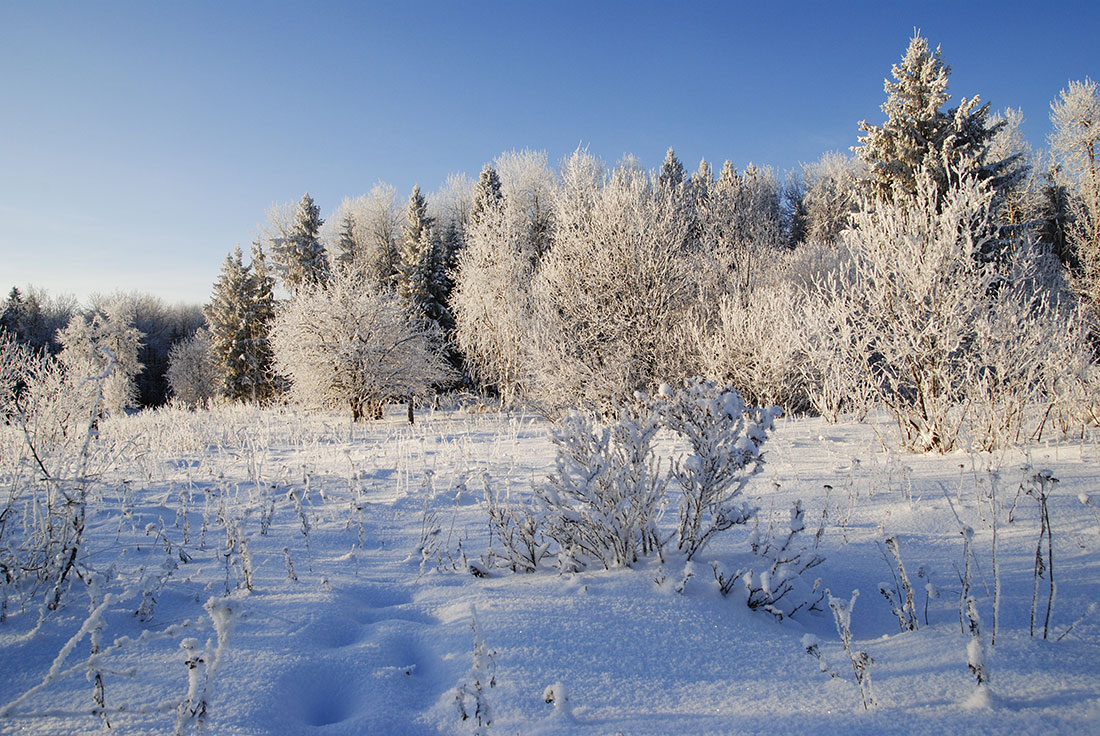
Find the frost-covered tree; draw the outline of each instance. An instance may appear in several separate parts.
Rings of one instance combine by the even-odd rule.
[[[503,199],[502,186],[497,172],[491,164],[486,164],[481,173],[474,191],[470,219],[474,223],[489,209],[500,206]]]
[[[618,167],[602,186],[594,187],[590,173],[597,168],[579,151],[565,167],[555,209],[555,242],[543,258],[533,286],[533,323],[534,351],[531,363],[538,397],[552,407],[587,402],[603,405],[614,399],[625,399],[638,390],[651,391],[664,381],[675,381],[695,372],[690,364],[684,331],[697,291],[697,274],[688,256],[687,240],[690,224],[682,209],[657,180],[631,167]]]
[[[170,350],[167,377],[173,398],[192,408],[200,408],[208,405],[218,394],[220,374],[212,349],[210,333],[205,329],[199,329],[188,339],[176,343]]]
[[[306,407],[348,410],[355,420],[379,416],[387,401],[430,395],[433,387],[449,379],[450,371],[440,352],[440,330],[429,321],[409,313],[403,300],[390,292],[381,291],[355,274],[338,273],[324,286],[307,286],[281,307],[271,336],[278,370],[290,379],[292,397]]]
[[[398,242],[401,236],[402,216],[396,204],[396,190],[391,186],[379,183],[367,194],[351,199],[345,199],[329,221],[330,228],[324,237],[337,255],[336,259],[338,267],[359,273],[378,288],[395,289],[398,258]]]
[[[201,308],[197,305],[178,304],[170,305],[154,295],[135,292],[104,295],[94,294],[89,297],[91,311],[106,314],[123,309],[131,316],[133,326],[144,335],[137,359],[144,367],[134,378],[138,393],[138,405],[146,407],[159,406],[167,401],[169,388],[166,375],[170,349],[173,344],[189,337],[205,323]]]
[[[330,271],[328,257],[319,237],[323,223],[319,209],[310,195],[306,193],[299,203],[290,222],[276,210],[268,214],[272,231],[272,252],[276,267],[288,291],[292,293],[307,285],[322,283],[328,278]]]
[[[75,386],[87,380],[94,380],[106,375],[102,383],[102,406],[108,414],[117,414],[137,405],[138,393],[134,378],[143,368],[138,356],[143,336],[133,325],[133,314],[127,305],[120,303],[109,306],[105,313],[96,313],[89,317],[76,314],[58,335],[62,348],[58,357],[70,385]]]
[[[933,172],[918,172],[918,187],[912,199],[891,203],[881,201],[856,213],[844,239],[853,256],[852,268],[823,284],[828,306],[818,310],[830,324],[816,335],[835,342],[821,354],[834,356],[840,366],[821,365],[821,374],[849,373],[855,365],[872,394],[896,417],[903,443],[914,450],[947,452],[955,447],[967,421],[977,442],[988,447],[1013,440],[1031,418],[1027,413],[1040,401],[1050,406],[1064,386],[1073,384],[1084,371],[1080,321],[1064,298],[1047,256],[1021,240],[999,260],[977,258],[993,236],[991,186],[968,175],[943,192]]]
[[[1077,286],[1096,315],[1100,319],[1100,159],[1100,91],[1096,82],[1087,78],[1084,82],[1071,82],[1052,105],[1051,119],[1053,130],[1050,139],[1051,150],[1059,167],[1059,178],[1075,196],[1069,200],[1069,212],[1072,217],[1068,229],[1069,240],[1078,268]]]
[[[683,185],[685,177],[685,171],[682,163],[675,154],[674,150],[671,146],[667,151],[658,175],[658,181],[660,185],[670,190],[677,190]]]
[[[522,225],[526,232],[524,250],[530,253],[532,258],[537,261],[546,251],[553,239],[553,202],[556,185],[553,173],[549,167],[545,152],[523,150],[505,153],[495,159],[494,164],[501,181],[501,190],[508,210]]]
[[[398,292],[416,314],[438,321],[446,306],[435,303],[433,280],[440,275],[442,269],[440,240],[434,218],[428,214],[428,204],[419,187],[415,186],[410,196],[399,251],[399,262],[397,274]]]
[[[848,227],[851,215],[858,204],[858,184],[862,168],[857,160],[836,152],[829,152],[816,162],[802,166],[801,181],[797,183],[798,199],[792,224],[792,241],[797,242],[812,242],[826,244],[836,244],[843,230]]]
[[[979,106],[979,96],[961,99],[958,107],[944,110],[951,96],[947,90],[951,68],[944,62],[939,47],[932,51],[927,40],[918,34],[912,38],[900,63],[892,66],[893,81],[884,81],[887,99],[881,107],[887,118],[880,127],[862,120],[860,127],[863,133],[855,150],[869,168],[868,188],[877,199],[889,200],[917,195],[920,172],[927,172],[943,193],[953,178],[970,177],[990,181],[995,192],[1017,175],[1016,169],[1021,163],[1015,156],[994,161],[989,155],[989,144],[999,127],[989,119],[989,103]]]
[[[525,354],[530,313],[530,283],[536,262],[531,252],[526,220],[511,207],[506,207],[504,199],[495,197],[486,201],[481,211],[472,216],[466,235],[466,244],[459,258],[455,286],[450,298],[450,306],[455,322],[454,340],[464,359],[471,378],[480,389],[498,396],[506,405],[524,393]]]
[[[245,265],[239,246],[227,257],[218,280],[215,284],[210,302],[204,309],[211,337],[212,352],[219,369],[221,395],[233,401],[262,401],[271,397],[276,389],[269,333],[274,315],[273,281],[268,273],[262,248],[255,244],[252,265]]]
[[[43,290],[32,287],[22,290],[13,286],[7,297],[0,306],[0,331],[6,332],[12,339],[35,350],[54,354],[60,349],[57,339],[57,332],[66,326],[77,310],[74,297],[51,297]]]
[[[336,249],[335,264],[338,268],[346,270],[354,268],[360,259],[359,255],[362,249],[357,237],[355,216],[345,205],[345,210],[339,221],[340,225],[335,241]]]
[[[249,322],[250,353],[254,376],[253,381],[254,392],[253,400],[265,401],[274,397],[279,392],[279,380],[274,369],[274,360],[270,337],[276,314],[275,280],[270,271],[261,238],[257,238],[252,245],[249,275],[251,282],[251,310]]]

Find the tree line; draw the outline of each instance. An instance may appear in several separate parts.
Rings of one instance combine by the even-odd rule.
[[[603,406],[696,374],[734,385],[751,401],[834,417],[882,406],[894,412],[909,445],[923,449],[951,449],[964,423],[987,445],[1060,421],[1064,424],[1095,419],[1095,351],[1100,299],[1100,180],[1094,155],[1100,122],[1100,95],[1093,81],[1071,82],[1052,104],[1050,152],[1032,151],[1022,134],[1020,111],[995,112],[975,95],[949,108],[949,65],[918,33],[886,82],[883,124],[864,123],[852,156],[834,152],[785,176],[753,164],[738,172],[727,160],[717,173],[705,159],[691,174],[670,148],[659,170],[647,171],[632,157],[610,166],[581,148],[552,169],[544,152],[506,152],[484,168],[476,182],[456,175],[431,197],[415,188],[404,204],[386,184],[345,202],[325,221],[308,193],[296,206],[274,207],[246,262],[239,247],[228,255],[203,316],[207,327],[175,345],[165,375],[177,399],[196,405],[215,399],[266,401],[287,397],[308,406],[345,409],[357,418],[378,416],[385,402],[424,400],[437,391],[460,388],[493,397],[504,405],[525,402],[552,412],[581,402]]]

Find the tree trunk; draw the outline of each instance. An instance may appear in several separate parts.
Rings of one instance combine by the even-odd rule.
[[[414,424],[414,404],[413,397],[410,393],[407,398],[408,421],[410,425]]]

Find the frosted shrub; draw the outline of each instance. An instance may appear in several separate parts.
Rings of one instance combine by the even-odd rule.
[[[717,561],[711,564],[722,594],[727,595],[733,592],[743,597],[748,608],[768,612],[780,620],[791,617],[803,610],[822,611],[821,603],[825,595],[820,578],[810,581],[806,573],[821,564],[825,558],[816,553],[819,536],[815,536],[810,544],[803,544],[801,533],[805,531],[804,512],[799,501],[790,510],[789,524],[783,529],[771,528],[762,535],[757,527],[749,541],[756,559],[753,565],[740,569],[730,577],[723,574]]]
[[[0,584],[31,595],[43,586],[51,587],[46,600],[48,607],[56,609],[66,584],[79,561],[90,495],[94,492],[94,480],[104,469],[105,458],[97,439],[105,385],[116,365],[105,350],[102,370],[91,377],[66,369],[55,359],[32,354],[0,336],[0,355],[4,363],[0,410],[8,417],[0,438],[0,482],[4,487],[4,499],[0,507]]]
[[[723,296],[718,305],[716,325],[696,332],[702,371],[711,378],[733,385],[750,402],[760,405],[779,405],[792,412],[803,411],[811,406],[804,388],[804,339],[801,332],[804,322],[802,301],[791,284],[781,283],[758,288],[746,296]]]
[[[644,400],[633,406],[619,409],[618,421],[608,426],[591,414],[573,413],[562,419],[553,431],[552,439],[558,449],[555,470],[536,492],[542,505],[546,536],[559,546],[562,569],[583,569],[595,563],[607,568],[627,566],[660,549],[657,521],[664,507],[668,479],[653,451],[652,442],[659,427],[658,420]]]
[[[930,173],[920,172],[915,194],[895,202],[866,202],[844,237],[854,259],[854,271],[820,283],[819,292],[830,304],[820,315],[827,322],[818,334],[834,336],[830,351],[819,352],[821,370],[857,371],[866,389],[895,416],[903,444],[912,450],[946,452],[955,448],[968,417],[982,446],[993,447],[1015,439],[1027,415],[1023,408],[1050,394],[1058,382],[1073,382],[1084,361],[1078,327],[1068,331],[1058,323],[1076,319],[1060,300],[1058,283],[1044,275],[1043,255],[1025,243],[1014,243],[1015,254],[999,248],[993,236],[990,188],[975,179],[964,177],[943,192]]]
[[[737,390],[696,377],[686,381],[682,390],[674,392],[666,385],[660,389],[659,413],[664,424],[685,439],[691,448],[691,454],[673,464],[672,473],[683,492],[680,504],[677,537],[678,548],[690,559],[707,544],[712,535],[748,521],[756,510],[739,502],[739,497],[751,477],[762,469],[761,448],[773,426],[774,417],[781,412],[778,408],[764,409],[749,407]]]
[[[542,518],[540,510],[534,502],[516,502],[506,496],[502,497],[492,486],[487,474],[485,478],[486,491],[485,496],[491,531],[499,539],[505,550],[501,556],[513,572],[523,571],[530,572],[534,571],[540,561],[548,552],[549,544],[545,539],[542,529]]]

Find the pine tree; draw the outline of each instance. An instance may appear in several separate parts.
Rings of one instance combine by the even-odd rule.
[[[272,398],[279,390],[279,378],[275,375],[273,354],[270,337],[276,316],[274,289],[275,281],[270,274],[261,240],[257,239],[253,244],[249,276],[252,288],[245,290],[251,294],[251,305],[249,347],[254,373],[252,383],[254,390],[252,399],[262,401]]]
[[[346,211],[341,220],[341,225],[336,242],[338,252],[335,259],[337,267],[346,270],[354,268],[359,257],[360,248],[355,235],[355,219],[351,211]]]
[[[319,209],[307,192],[298,205],[294,220],[288,231],[275,239],[273,245],[273,253],[287,290],[294,293],[304,286],[323,283],[330,277],[330,269],[327,255],[320,241],[320,230],[324,221],[320,218]]]

